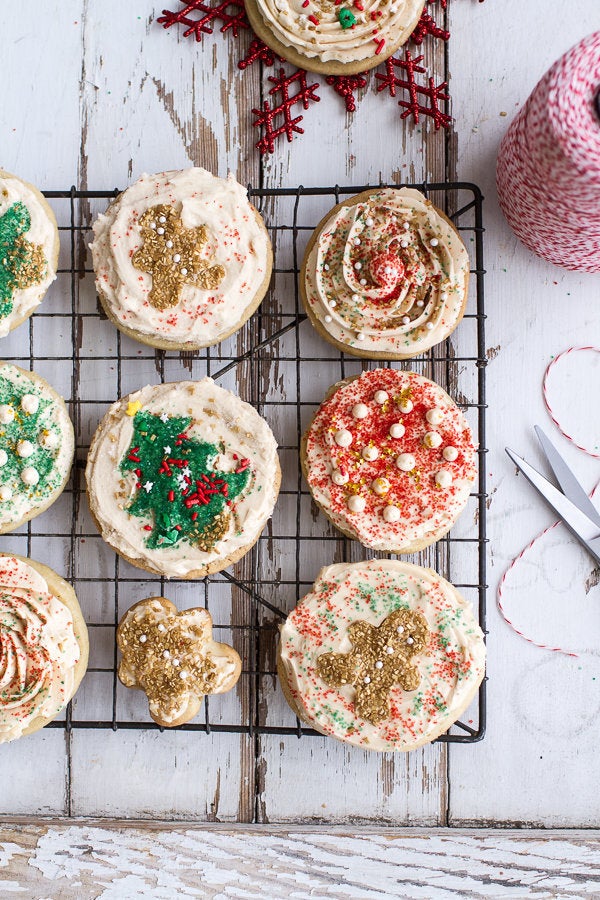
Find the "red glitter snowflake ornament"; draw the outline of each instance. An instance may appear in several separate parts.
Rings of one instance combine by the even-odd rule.
[[[326,77],[326,83],[333,87],[334,91],[344,99],[347,112],[354,112],[356,108],[356,100],[354,92],[365,87],[367,83],[365,76],[359,75],[342,76],[330,75]]]
[[[436,86],[432,77],[428,77],[428,85],[421,85],[416,81],[415,74],[426,74],[426,68],[418,64],[424,59],[422,55],[413,59],[410,50],[406,49],[404,59],[398,59],[392,56],[385,61],[386,71],[385,75],[377,73],[376,78],[381,82],[377,88],[378,93],[388,88],[391,96],[395,98],[398,87],[408,92],[409,100],[399,100],[397,104],[405,110],[400,114],[403,119],[411,115],[417,125],[422,114],[432,118],[437,131],[440,127],[449,127],[452,118],[439,108],[439,101],[449,101],[449,96],[443,91],[447,86],[447,82],[443,82]],[[395,72],[396,67],[404,71],[406,77],[399,77]],[[429,100],[429,105],[421,104],[421,99]]]
[[[447,41],[450,36],[450,32],[438,26],[432,16],[424,10],[415,29],[411,35],[410,40],[414,43],[420,46],[428,35]]]
[[[319,86],[318,82],[308,86],[306,82],[306,71],[298,69],[290,75],[286,75],[284,69],[280,68],[278,76],[269,76],[269,80],[274,85],[269,91],[270,96],[281,94],[281,102],[274,106],[266,99],[262,110],[254,108],[252,111],[257,118],[253,124],[263,129],[263,134],[255,146],[262,154],[274,151],[274,140],[284,133],[287,137],[288,141],[292,141],[294,133],[303,134],[304,130],[297,124],[302,121],[303,115],[292,118],[291,108],[301,102],[306,111],[311,101],[316,102],[320,100],[315,91]],[[290,88],[297,88],[297,92],[290,96]],[[282,119],[281,124],[276,124],[278,119]]]
[[[183,32],[184,38],[194,34],[197,42],[202,41],[202,34],[212,34],[214,29],[212,26],[214,22],[223,22],[220,31],[224,33],[230,30],[236,38],[240,29],[246,29],[250,27],[247,19],[243,0],[223,0],[212,6],[202,0],[194,0],[178,12],[163,10],[163,14],[156,21],[166,29],[175,24],[182,24],[187,26],[187,30]],[[197,19],[190,18],[190,12],[199,11],[202,15]]]

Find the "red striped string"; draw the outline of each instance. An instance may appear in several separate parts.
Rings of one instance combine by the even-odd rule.
[[[506,623],[517,635],[530,644],[541,649],[563,654],[570,657],[579,658],[577,653],[559,646],[542,643],[524,633],[507,614],[503,604],[503,592],[506,580],[510,573],[531,550],[537,542],[558,525],[562,520],[558,519],[539,532],[512,560],[504,572],[498,585],[496,601],[498,610]],[[582,445],[570,434],[563,427],[554,412],[549,398],[548,379],[550,372],[559,361],[571,354],[581,352],[591,352],[600,353],[600,348],[593,346],[582,346],[580,347],[571,347],[560,353],[549,362],[544,374],[542,384],[542,392],[545,406],[552,421],[564,437],[580,450],[591,457],[600,459],[600,454],[594,452]],[[598,480],[589,497],[593,497],[600,484]]]

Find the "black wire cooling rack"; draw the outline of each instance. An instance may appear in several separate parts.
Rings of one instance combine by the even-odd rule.
[[[274,244],[274,270],[271,288],[260,308],[242,330],[219,345],[194,353],[166,353],[131,341],[113,328],[97,305],[90,260],[91,223],[118,191],[59,190],[44,193],[56,212],[62,241],[58,280],[27,326],[16,330],[5,340],[6,359],[44,376],[68,399],[76,433],[77,461],[69,487],[50,510],[3,539],[3,550],[25,554],[53,566],[73,583],[89,626],[91,651],[88,672],[75,699],[50,727],[73,729],[158,729],[148,716],[144,695],[121,687],[117,677],[116,625],[126,609],[138,598],[164,594],[183,608],[204,604],[212,613],[216,637],[236,646],[244,665],[238,686],[228,694],[205,700],[203,713],[180,730],[301,736],[317,734],[294,717],[277,687],[275,653],[278,625],[312,584],[321,565],[369,558],[376,555],[341,536],[312,504],[300,472],[299,438],[330,384],[366,369],[384,365],[414,369],[442,384],[464,411],[479,442],[479,480],[462,517],[449,535],[411,560],[430,566],[452,581],[473,604],[485,631],[486,569],[485,365],[482,195],[475,184],[459,183],[413,184],[448,214],[460,232],[471,257],[471,281],[466,315],[452,337],[420,357],[401,363],[366,362],[339,353],[319,337],[305,317],[299,297],[298,274],[305,246],[315,226],[332,206],[370,186],[257,189],[249,186],[249,197],[264,216]],[[282,488],[274,516],[251,552],[232,568],[197,582],[170,582],[135,569],[117,557],[101,539],[88,515],[83,473],[90,438],[110,402],[146,384],[206,376],[238,392],[269,421],[278,440],[283,473]],[[486,726],[485,681],[470,709],[439,741],[469,743],[482,739]]]

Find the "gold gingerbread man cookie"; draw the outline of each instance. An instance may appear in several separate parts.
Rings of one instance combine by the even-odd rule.
[[[241,671],[241,661],[236,651],[229,645],[215,642],[212,637],[212,619],[206,608],[194,608],[179,612],[174,604],[164,597],[153,597],[135,603],[123,616],[117,630],[117,644],[123,655],[118,671],[119,680],[127,687],[143,690],[147,695],[150,714],[154,721],[164,727],[173,727],[186,723],[198,713],[205,695],[226,692],[235,686]]]
[[[390,614],[378,627],[359,619],[348,626],[348,635],[353,649],[346,654],[336,653],[326,653],[319,656],[317,662],[317,675],[330,686],[338,688],[344,685],[352,685],[355,690],[355,708],[358,715],[375,725],[389,716],[389,694],[392,687],[398,684],[403,690],[414,691],[419,687],[420,677],[412,658],[426,647],[429,632],[427,624],[422,614],[406,609],[400,609]]]
[[[160,204],[149,208],[141,215],[139,222],[144,243],[132,256],[133,267],[152,275],[152,288],[149,295],[150,304],[160,310],[176,306],[180,302],[182,288],[186,283],[206,290],[215,290],[226,275],[224,267],[218,264],[213,265],[201,254],[208,241],[208,233],[205,226],[186,228],[180,216],[173,207],[166,204]]]

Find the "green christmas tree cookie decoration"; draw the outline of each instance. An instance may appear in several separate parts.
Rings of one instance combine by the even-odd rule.
[[[28,241],[24,236],[31,226],[30,214],[26,206],[20,202],[15,202],[0,217],[0,317],[4,317],[12,311],[15,290],[22,290],[42,281],[46,272],[46,260],[42,246]]]
[[[192,421],[190,417],[169,416],[165,413],[159,416],[145,411],[136,411],[133,418],[134,433],[131,444],[121,461],[120,468],[123,473],[133,471],[137,478],[136,493],[128,509],[129,514],[149,520],[144,527],[148,532],[146,544],[151,550],[175,545],[183,539],[208,553],[228,529],[230,516],[229,505],[248,485],[250,459],[240,459],[235,472],[219,472],[212,467],[220,450],[219,446],[190,437],[186,431]]]
[[[351,28],[355,25],[357,20],[355,16],[350,9],[343,7],[338,10],[338,18],[342,29],[346,29]]]

